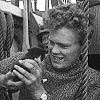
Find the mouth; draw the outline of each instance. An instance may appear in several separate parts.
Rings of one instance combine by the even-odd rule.
[[[60,62],[64,61],[64,58],[62,57],[55,56],[51,54],[51,57],[53,61]]]

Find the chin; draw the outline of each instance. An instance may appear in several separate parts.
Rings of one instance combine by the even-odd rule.
[[[62,64],[52,63],[53,67],[57,69],[61,69],[65,67],[62,66]]]
[[[64,64],[52,62],[53,68],[60,70],[61,68],[61,70],[64,69],[70,69],[70,64],[68,63],[69,64]]]

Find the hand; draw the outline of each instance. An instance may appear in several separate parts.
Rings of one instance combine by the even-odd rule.
[[[28,59],[24,60],[20,60],[19,62],[22,66],[23,64],[23,68],[17,65],[14,66],[15,70],[13,70],[13,72],[23,83],[24,81],[24,83],[29,91],[32,93],[36,93],[37,91],[41,89],[42,86],[41,83],[42,70],[41,69],[39,66],[39,63],[35,60],[37,59],[33,60]],[[29,71],[31,72],[26,71],[25,69],[31,70]]]
[[[17,90],[21,87],[23,83],[21,81],[17,82],[14,82],[12,76],[13,78],[13,74],[9,71],[9,72],[3,75],[0,75],[0,84],[1,86],[9,89],[10,90]]]

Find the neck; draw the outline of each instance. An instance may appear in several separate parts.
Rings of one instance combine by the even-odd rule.
[[[66,82],[67,81],[69,83],[72,81],[77,79],[78,77],[79,79],[82,73],[82,68],[81,64],[82,64],[80,60],[78,60],[71,66],[70,67],[69,71],[66,67],[66,69],[61,69],[59,70],[53,67],[50,60],[49,56],[47,56],[43,62],[42,65],[43,63],[43,68],[42,66],[43,70],[43,75],[46,79],[48,77],[51,79],[49,80],[53,80],[51,81],[57,84],[60,82],[61,83],[63,83],[65,81]]]
[[[64,73],[69,72],[72,70],[76,69],[80,66],[81,62],[78,58],[74,63],[74,64],[71,65],[71,66],[64,68],[59,68],[61,69],[55,68],[54,68],[51,62],[51,60],[49,56],[47,56],[45,60],[46,60],[46,64],[51,66],[47,67],[48,70],[60,73]]]

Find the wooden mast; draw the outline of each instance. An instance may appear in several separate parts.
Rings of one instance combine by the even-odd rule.
[[[34,0],[34,9],[36,12],[37,8],[37,0]]]
[[[29,28],[28,21],[29,15],[28,17],[29,11],[29,2],[31,2],[31,0],[23,0],[24,9],[23,10],[23,40],[22,51],[28,51],[26,50],[30,48],[29,41],[28,26]]]
[[[47,11],[49,8],[49,0],[45,0],[45,10]]]

